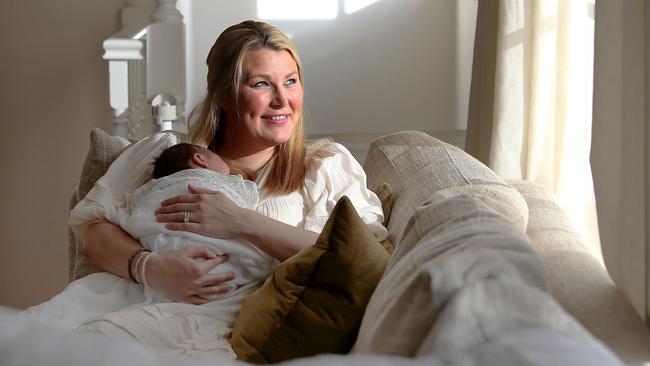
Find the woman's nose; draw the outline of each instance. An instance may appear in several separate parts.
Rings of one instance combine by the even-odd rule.
[[[278,109],[285,107],[287,104],[287,98],[286,91],[281,88],[275,88],[273,94],[273,98],[271,102],[271,107]]]

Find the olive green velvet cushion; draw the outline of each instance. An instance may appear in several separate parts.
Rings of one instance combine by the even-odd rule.
[[[366,306],[387,264],[389,255],[386,250],[369,231],[348,198],[344,196],[337,203],[316,243],[304,249],[281,264],[273,275],[262,286],[246,299],[234,327],[231,343],[240,360],[257,363],[271,363],[323,353],[348,353],[354,343]]]

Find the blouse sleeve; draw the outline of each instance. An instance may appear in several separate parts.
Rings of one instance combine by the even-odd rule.
[[[313,153],[306,175],[305,186],[305,195],[308,211],[305,218],[304,225],[305,229],[317,232],[321,232],[333,209],[340,198],[345,195],[350,199],[359,215],[378,240],[384,240],[387,236],[387,230],[382,224],[384,217],[380,200],[366,185],[366,175],[362,167],[343,145],[336,143],[328,143]]]

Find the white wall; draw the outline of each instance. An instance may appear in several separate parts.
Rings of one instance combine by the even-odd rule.
[[[344,12],[345,0],[332,0],[339,5],[335,19],[303,20],[262,19],[275,25],[292,36],[301,56],[305,68],[307,132],[311,134],[379,134],[407,129],[430,131],[464,130],[466,125],[476,6],[476,0],[380,0],[350,15]],[[205,58],[216,37],[228,26],[247,19],[258,19],[257,0],[242,0],[235,2],[224,0],[180,0],[187,26],[188,61],[188,108],[197,103],[202,97],[206,86],[205,77],[207,70]]]
[[[44,301],[61,290],[67,284],[67,218],[70,193],[78,180],[87,149],[89,132],[93,126],[111,130],[111,113],[108,104],[108,84],[107,65],[102,59],[102,41],[119,29],[119,10],[124,0],[87,1],[83,0],[22,0],[0,2],[0,14],[4,15],[0,27],[1,60],[0,65],[0,108],[2,115],[0,154],[0,200],[2,207],[0,214],[0,304],[21,308]]]

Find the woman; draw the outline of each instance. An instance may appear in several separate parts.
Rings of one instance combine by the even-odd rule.
[[[226,29],[215,42],[208,56],[208,92],[191,129],[192,142],[216,152],[232,166],[251,172],[260,190],[260,201],[256,211],[239,208],[223,194],[189,186],[190,193],[164,201],[156,212],[157,220],[166,224],[167,229],[189,231],[217,238],[245,239],[279,261],[283,261],[315,241],[337,200],[345,194],[350,198],[360,215],[380,240],[386,237],[380,202],[374,194],[367,189],[363,170],[346,149],[339,144],[325,143],[310,149],[305,146],[303,134],[303,74],[300,60],[294,47],[285,35],[273,26],[261,22],[247,21]],[[227,260],[227,255],[219,256],[206,249],[188,248],[148,257],[146,271],[147,284],[182,302],[201,305],[163,304],[121,315],[108,326],[100,322],[87,328],[105,333],[119,332],[135,324],[156,327],[155,331],[148,329],[143,336],[160,333],[148,343],[166,348],[206,351],[227,347],[213,342],[217,336],[223,341],[232,326],[233,317],[215,318],[207,297],[231,290],[224,282],[232,279],[232,273],[208,274],[210,270]],[[104,270],[129,279],[129,262],[142,248],[139,243],[116,225],[101,221],[87,227],[84,254]],[[182,336],[172,339],[164,338],[182,328]],[[131,336],[140,329],[126,330]],[[233,305],[231,315],[239,309]]]

